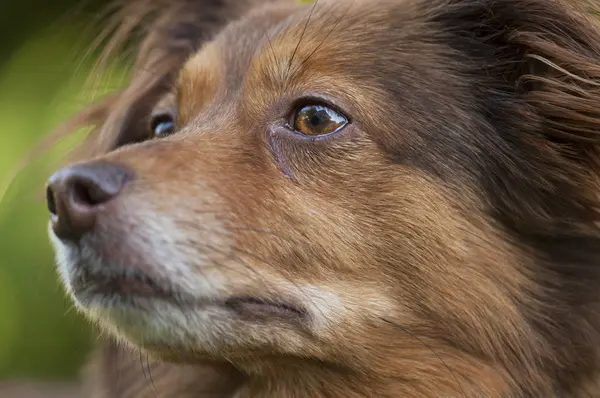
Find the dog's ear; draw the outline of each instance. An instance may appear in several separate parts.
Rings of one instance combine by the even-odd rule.
[[[227,23],[240,17],[251,8],[272,0],[133,0],[119,2],[99,39],[108,38],[93,74],[100,76],[110,59],[134,53],[134,59],[127,61],[133,65],[129,84],[121,91],[93,106],[94,112],[85,111],[57,130],[59,135],[84,125],[93,125],[95,129],[75,154],[76,157],[87,157],[106,152],[123,145],[140,141],[148,137],[149,118],[153,108],[171,87],[178,71],[189,56],[200,48],[202,44],[216,35]]]
[[[518,99],[532,111],[543,118],[545,132],[557,137],[580,142],[600,142],[600,108],[597,103],[600,98],[600,25],[593,18],[593,10],[583,6],[586,2],[561,0],[449,0],[438,15],[448,32],[461,37],[456,42],[469,56],[477,67],[483,66],[492,89],[504,91],[508,94],[516,93]]]
[[[498,158],[486,179],[491,180],[502,170],[505,178],[514,178],[516,186],[528,184],[526,201],[539,204],[537,218],[573,217],[565,209],[590,209],[598,205],[598,177],[600,173],[600,26],[584,0],[447,0],[437,4],[432,18],[442,26],[441,30],[445,43],[451,46],[451,54],[462,54],[460,73],[474,81],[474,94],[478,103],[478,112],[486,127],[492,126],[503,147],[493,152]],[[493,193],[494,197],[505,197],[505,211],[513,211],[515,216],[527,221],[522,204],[516,203],[517,193],[497,192],[506,183],[499,180]]]

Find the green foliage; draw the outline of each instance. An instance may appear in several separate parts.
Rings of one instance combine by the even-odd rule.
[[[41,138],[90,100],[91,91],[84,88],[91,60],[82,63],[74,44],[82,42],[81,31],[75,25],[60,30],[45,32],[30,40],[4,64],[0,66],[0,117],[1,123],[0,160],[0,273],[0,379],[17,377],[54,379],[73,376],[80,366],[86,354],[90,341],[88,326],[77,314],[63,292],[55,272],[52,250],[47,237],[47,213],[42,196],[45,178],[55,169],[67,150],[77,143],[77,136],[69,138],[40,158],[36,158],[20,173],[2,199],[2,193],[17,164]],[[116,86],[122,76],[116,68],[108,80],[102,82],[104,87]]]

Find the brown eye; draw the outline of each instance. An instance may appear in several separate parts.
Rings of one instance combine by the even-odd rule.
[[[331,134],[339,131],[348,124],[348,120],[345,116],[334,110],[326,106],[320,105],[307,105],[298,108],[294,115],[293,122],[293,127],[295,131],[307,136],[321,136]]]
[[[151,130],[152,138],[160,138],[165,137],[174,133],[175,129],[175,124],[173,119],[171,115],[167,114],[160,114],[153,117],[151,123]]]

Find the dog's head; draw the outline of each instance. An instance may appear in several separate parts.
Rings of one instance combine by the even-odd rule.
[[[595,316],[599,276],[600,234],[597,226],[598,152],[600,125],[600,36],[592,23],[569,4],[545,0],[323,0],[311,5],[282,2],[246,1],[211,7],[180,0],[173,2],[151,31],[142,48],[130,87],[93,111],[101,123],[91,142],[102,154],[59,171],[50,180],[48,194],[60,270],[68,290],[84,312],[121,337],[161,357],[190,362],[206,359],[231,362],[248,373],[308,368],[319,362],[326,373],[346,372],[379,380],[394,380],[396,391],[463,391],[473,387],[492,395],[525,391],[546,394],[569,388],[597,366],[598,325]]]

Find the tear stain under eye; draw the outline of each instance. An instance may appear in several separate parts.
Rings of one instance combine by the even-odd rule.
[[[278,167],[284,175],[292,181],[297,182],[297,181],[292,172],[292,170],[282,152],[281,146],[277,139],[273,134],[269,134],[268,139],[268,146],[270,151],[273,155],[276,163]]]

